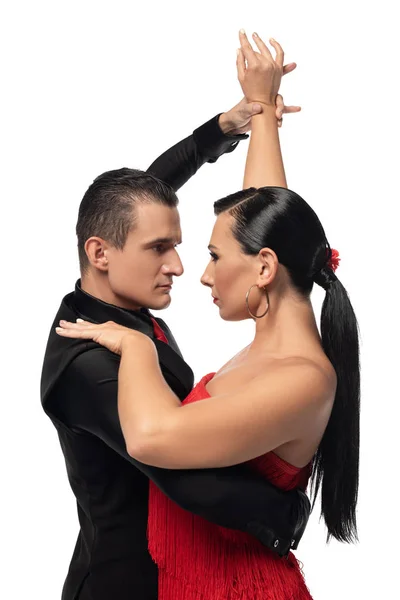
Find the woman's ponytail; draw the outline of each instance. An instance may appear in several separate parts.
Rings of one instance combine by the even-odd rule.
[[[315,282],[322,286],[326,291],[321,313],[321,335],[323,347],[337,374],[337,388],[332,412],[324,435],[314,458],[311,480],[314,497],[313,502],[314,506],[319,487],[322,480],[321,511],[328,528],[328,541],[331,536],[340,541],[351,542],[357,540],[356,509],[358,493],[360,397],[360,375],[358,329],[357,321],[347,292],[330,267],[324,267],[314,278]]]

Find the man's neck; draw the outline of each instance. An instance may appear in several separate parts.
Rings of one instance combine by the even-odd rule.
[[[130,310],[140,310],[141,307],[134,304],[125,298],[122,297],[115,294],[110,287],[107,276],[101,277],[96,277],[90,272],[81,276],[81,289],[92,296],[109,304]]]

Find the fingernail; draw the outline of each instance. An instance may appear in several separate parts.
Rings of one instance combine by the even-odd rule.
[[[274,42],[275,44],[275,39],[274,38],[270,38],[270,42]]]
[[[83,319],[79,318],[78,319],[77,317],[76,322],[83,322]]]
[[[245,30],[242,28],[241,30],[240,28],[240,33],[243,34],[245,34]]]
[[[66,321],[64,320],[60,320],[59,323],[61,325],[66,323]]]
[[[257,33],[255,31],[253,34],[254,37],[259,37]]]
[[[237,57],[239,55],[240,51],[241,50],[237,49],[236,50]]]
[[[63,329],[60,327],[56,327],[55,330],[56,332],[60,332],[61,331],[62,333]]]

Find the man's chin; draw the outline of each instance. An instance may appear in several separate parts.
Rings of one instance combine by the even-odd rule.
[[[149,302],[148,308],[154,310],[161,310],[166,308],[170,305],[172,300],[170,294],[166,294],[161,297],[157,298],[152,298],[152,300],[150,304]]]

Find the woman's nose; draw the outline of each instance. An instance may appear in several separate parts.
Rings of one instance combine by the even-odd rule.
[[[206,286],[212,287],[213,283],[212,279],[207,269],[206,269],[200,279],[201,283]]]

